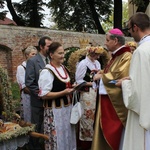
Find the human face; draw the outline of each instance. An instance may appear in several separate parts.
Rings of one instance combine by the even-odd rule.
[[[101,54],[95,53],[89,55],[92,61],[94,61],[98,59],[99,59],[100,55]]]
[[[138,42],[140,41],[139,32],[138,26],[136,24],[132,25],[130,23],[129,21],[128,26],[128,31],[137,43]]]
[[[31,50],[31,52],[25,56],[27,56],[27,60],[28,59],[36,55],[37,54],[37,50]]]
[[[62,46],[61,46],[59,47],[58,47],[54,53],[50,53],[51,62],[56,65],[58,65],[58,66],[64,62],[64,54],[65,56],[64,50]]]
[[[130,47],[130,48],[132,55],[135,50],[135,47],[131,46]]]
[[[105,44],[108,50],[112,52],[116,50],[116,46],[118,39],[117,38],[113,39],[111,39],[109,33],[108,35],[107,33],[106,38]]]
[[[43,56],[47,57],[47,53],[50,45],[52,42],[51,40],[46,39],[45,42],[45,46],[41,47],[43,46],[39,47],[42,49],[40,51],[42,55],[45,55]]]

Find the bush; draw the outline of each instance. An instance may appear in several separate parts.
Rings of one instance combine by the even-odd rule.
[[[20,91],[18,83],[14,82],[15,83],[11,83],[11,85],[12,96],[14,107],[17,108],[20,106]]]
[[[65,59],[64,64],[67,68],[68,66],[68,60],[72,52],[74,52],[80,48],[78,47],[71,47],[66,49],[65,50],[66,54],[65,55]]]

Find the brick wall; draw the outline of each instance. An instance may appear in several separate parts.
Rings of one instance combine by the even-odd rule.
[[[57,41],[61,43],[65,49],[69,47],[80,47],[80,45],[79,40],[82,38],[87,39],[95,45],[100,45],[104,46],[105,39],[105,35],[95,34],[84,33],[78,32],[62,31],[46,29],[38,28],[21,27],[17,26],[1,25],[0,26],[0,65],[7,70],[9,75],[12,80],[12,81],[16,81],[16,69],[19,64],[24,60],[22,53],[22,50],[30,45],[38,46],[37,45],[39,38],[46,35],[50,37],[55,41]],[[127,38],[127,40],[132,40],[129,38]]]

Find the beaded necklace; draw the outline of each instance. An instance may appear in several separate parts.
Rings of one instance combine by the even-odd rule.
[[[66,70],[63,65],[60,65],[62,68],[65,74],[65,77],[62,76],[54,65],[50,62],[51,66],[53,66],[56,71],[61,78],[63,79],[67,79],[68,75],[67,71]]]

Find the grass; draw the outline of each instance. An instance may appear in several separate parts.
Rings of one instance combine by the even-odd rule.
[[[13,100],[13,103],[15,107],[16,108],[20,107],[20,91],[18,83],[14,82],[15,83],[11,83],[11,88]]]

